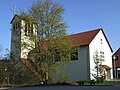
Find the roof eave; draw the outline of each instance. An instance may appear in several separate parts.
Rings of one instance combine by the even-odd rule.
[[[103,32],[103,36],[104,35],[107,42],[111,50],[112,53],[113,51],[113,50],[105,34],[102,28],[101,31]]]
[[[20,18],[21,17],[17,14],[15,14],[13,18],[10,22],[11,25],[16,16]]]

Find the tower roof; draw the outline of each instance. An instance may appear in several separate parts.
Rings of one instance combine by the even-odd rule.
[[[17,17],[21,19],[21,16],[20,16],[16,14],[15,14],[11,21],[10,22],[11,24],[16,17]]]
[[[31,20],[33,24],[34,22],[35,24],[35,21],[31,19],[30,18],[29,20],[27,16],[21,16],[17,14],[15,14],[15,15],[10,22],[11,24],[13,22],[16,17],[17,17],[21,20],[25,20],[30,21]]]

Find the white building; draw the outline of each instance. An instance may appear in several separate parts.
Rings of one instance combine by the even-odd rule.
[[[62,67],[65,74],[68,75],[71,80],[81,80],[94,79],[94,77],[93,77],[96,73],[94,70],[95,67],[94,58],[96,52],[98,53],[98,57],[99,57],[101,61],[101,65],[103,68],[105,76],[106,74],[106,79],[110,79],[113,78],[112,73],[112,49],[102,28],[94,30],[93,30],[81,33],[70,35],[68,36],[76,41],[75,42],[74,44],[78,47],[78,52],[76,53],[78,57],[74,58],[78,60],[71,60],[70,63],[72,64],[68,64],[64,67]],[[34,44],[27,35],[29,34],[29,35],[34,33],[37,34],[34,23],[30,23],[23,17],[18,16],[20,15],[15,15],[11,22],[12,26],[11,33],[11,51],[15,57],[16,60],[24,59],[28,59],[27,58],[28,53],[36,46]],[[30,45],[30,47],[24,47],[24,42],[27,42],[28,45]],[[28,28],[31,27],[32,27],[32,29]],[[29,65],[25,65],[28,66],[29,68]]]

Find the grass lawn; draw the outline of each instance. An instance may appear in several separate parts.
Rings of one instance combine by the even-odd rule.
[[[115,81],[117,82],[113,81],[106,81],[102,83],[96,83],[96,85],[104,85],[102,86],[107,85],[120,85],[120,81]]]
[[[87,81],[81,81],[77,82],[79,84],[77,85],[84,86],[82,85],[87,86],[89,85],[92,86],[90,85],[95,86],[93,85],[102,86],[109,86],[120,85],[120,81],[106,81],[99,83],[92,81],[92,84],[90,80],[89,82]]]

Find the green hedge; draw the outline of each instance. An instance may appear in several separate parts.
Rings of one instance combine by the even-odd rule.
[[[96,82],[93,80],[81,80],[76,82],[80,85],[95,85]]]

